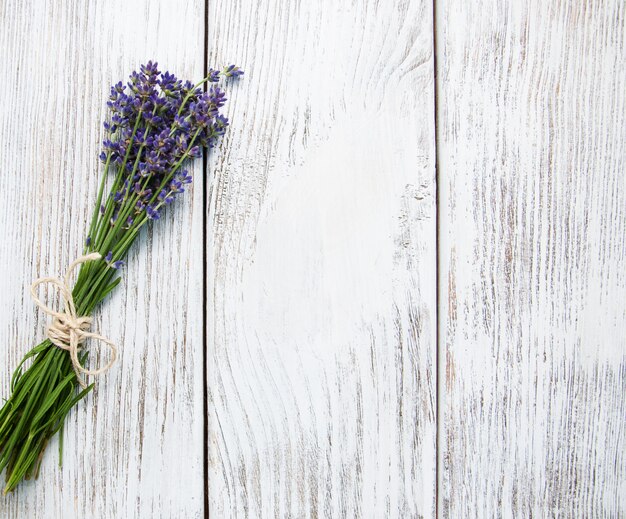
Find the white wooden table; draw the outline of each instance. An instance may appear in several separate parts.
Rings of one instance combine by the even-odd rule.
[[[201,78],[206,67],[234,62],[246,69],[245,79],[230,89],[228,111],[233,124],[220,147],[210,154],[204,179],[201,161],[194,167],[195,187],[131,252],[122,285],[96,314],[97,327],[123,346],[120,361],[68,418],[63,469],[57,468],[56,441],[47,451],[39,481],[26,483],[0,502],[0,516],[10,518],[211,518],[626,517],[626,4],[621,0],[438,0],[336,1],[248,0],[30,1],[0,1],[0,220],[3,230],[0,245],[0,381],[3,397],[17,359],[44,334],[44,319],[29,299],[27,287],[36,276],[61,273],[80,250],[100,173],[97,157],[108,87],[150,58],[183,77]]]

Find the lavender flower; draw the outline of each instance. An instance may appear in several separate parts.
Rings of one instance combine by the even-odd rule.
[[[230,65],[223,70],[222,73],[225,77],[239,77],[243,75],[245,73],[240,68],[234,65]]]
[[[181,80],[169,72],[161,72],[156,62],[150,61],[131,74],[127,82],[117,82],[110,89],[107,101],[108,117],[103,126],[104,134],[99,158],[104,164],[104,171],[85,244],[85,255],[80,258],[80,272],[72,290],[67,288],[72,304],[67,306],[81,319],[64,321],[62,326],[108,343],[103,337],[84,330],[94,309],[120,282],[119,270],[124,264],[123,259],[145,223],[160,219],[164,207],[174,201],[193,180],[184,166],[186,161],[202,155],[202,149],[214,147],[230,123],[220,112],[226,101],[225,93],[218,84],[221,78],[239,78],[244,72],[234,65],[208,71],[207,77],[197,84]],[[92,389],[79,374],[93,373],[83,367],[89,351],[78,352],[76,343],[70,358],[59,352],[56,334],[47,339],[28,353],[14,374],[11,395],[0,409],[0,469],[7,469],[5,493],[14,489],[24,477],[36,476],[45,446],[62,425],[69,410]],[[206,92],[201,87],[206,83],[211,84]]]
[[[218,84],[220,78],[239,78],[244,72],[234,64],[219,70],[210,68],[206,78],[196,85],[179,79],[169,71],[161,72],[156,62],[150,61],[130,74],[128,83],[118,82],[111,87],[107,105],[110,115],[109,120],[104,123],[105,136],[100,157],[107,171],[116,173],[113,185],[101,209],[102,218],[91,225],[88,250],[109,249],[122,239],[125,231],[134,231],[150,220],[158,220],[163,206],[172,203],[177,194],[184,192],[184,185],[191,183],[191,176],[180,167],[186,160],[201,157],[203,148],[213,148],[230,123],[220,112],[226,101],[225,93]],[[202,83],[211,83],[207,92],[201,89]]]

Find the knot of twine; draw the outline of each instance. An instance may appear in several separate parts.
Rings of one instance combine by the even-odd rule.
[[[92,322],[92,318],[88,316],[78,316],[76,310],[70,285],[70,276],[77,266],[88,261],[99,260],[103,257],[98,252],[78,257],[69,267],[63,279],[51,277],[42,277],[33,282],[31,289],[31,295],[36,305],[45,313],[53,317],[53,321],[46,329],[47,338],[56,346],[69,352],[74,370],[81,388],[86,388],[87,384],[81,375],[99,375],[110,369],[117,357],[117,348],[113,342],[100,334],[88,331]],[[79,358],[79,351],[81,346],[87,338],[94,339],[109,347],[111,354],[111,358],[107,364],[97,369],[89,370],[82,365]],[[56,311],[42,303],[37,294],[37,288],[43,284],[50,284],[57,287],[64,302],[64,308],[63,312]]]

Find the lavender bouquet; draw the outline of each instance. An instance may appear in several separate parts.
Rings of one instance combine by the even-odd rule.
[[[120,283],[119,270],[124,264],[124,257],[143,227],[149,222],[159,219],[165,207],[184,191],[193,178],[184,167],[187,162],[202,155],[204,148],[212,148],[228,127],[228,120],[219,112],[226,100],[224,93],[217,84],[221,78],[236,78],[244,73],[234,64],[221,70],[210,69],[207,77],[195,85],[188,81],[183,82],[168,72],[160,73],[156,63],[149,62],[131,74],[127,86],[120,82],[112,87],[108,104],[110,118],[104,124],[106,136],[100,156],[104,169],[82,256],[72,263],[63,279],[42,278],[34,282],[31,290],[35,303],[53,319],[47,330],[47,339],[27,353],[13,374],[10,386],[11,395],[0,410],[0,472],[6,468],[5,494],[14,489],[22,479],[37,476],[45,448],[51,437],[60,431],[60,453],[62,457],[64,420],[71,408],[93,389],[94,384],[87,385],[85,375],[99,375],[111,367],[118,353],[115,345],[104,336],[89,331],[93,309]],[[90,370],[85,365],[88,354],[82,347],[87,339],[100,342],[111,349],[107,365]],[[38,297],[38,286],[49,283],[57,288],[64,303],[60,311],[49,308]],[[81,271],[72,287],[70,276],[78,266]],[[209,82],[211,88],[202,87]]]

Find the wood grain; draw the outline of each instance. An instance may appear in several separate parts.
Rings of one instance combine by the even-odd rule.
[[[200,78],[203,71],[203,2],[126,1],[112,0],[105,2],[4,1],[0,3],[0,75],[4,80],[0,95],[0,152],[3,168],[0,178],[0,220],[4,232],[0,250],[2,309],[0,316],[0,386],[5,395],[9,377],[20,357],[43,337],[45,320],[32,303],[27,292],[32,279],[41,275],[59,275],[80,252],[101,172],[97,158],[103,118],[109,87],[148,59],[155,59],[181,76]],[[202,309],[202,199],[201,168],[194,168],[199,181],[192,196],[185,197],[131,252],[122,284],[96,315],[96,327],[121,345],[121,357],[113,369],[99,380],[95,393],[71,413],[66,427],[64,467],[57,468],[57,441],[49,446],[38,483],[26,482],[14,494],[0,500],[0,517],[96,517],[100,518],[143,517],[199,517],[203,515]]]
[[[441,338],[440,509],[442,517],[620,517],[626,516],[626,405],[623,397],[626,386],[626,249],[623,241],[626,230],[626,117],[625,3],[620,1],[574,2],[518,2],[444,0],[436,9],[439,117],[438,152],[440,183]]]
[[[626,116],[626,6],[619,0],[537,2],[437,0],[435,25],[430,1],[239,0],[206,2],[0,1],[0,218],[5,234],[0,250],[2,309],[0,316],[0,387],[7,389],[10,374],[24,352],[43,337],[45,320],[28,298],[28,285],[39,275],[61,273],[80,251],[100,172],[97,156],[108,86],[151,57],[181,76],[200,78],[206,51],[210,67],[237,61],[246,71],[245,80],[228,86],[231,130],[209,162],[207,249],[203,251],[203,179],[198,165],[194,191],[143,237],[130,256],[122,285],[96,316],[96,327],[122,346],[121,360],[67,421],[64,468],[57,468],[56,442],[48,449],[39,483],[26,483],[0,503],[0,517],[221,517],[626,517],[626,245]],[[439,260],[436,256],[435,137],[439,180]],[[438,132],[435,136],[433,34],[437,42]],[[207,262],[208,301],[202,298],[203,260]],[[202,304],[209,316],[203,353]],[[204,440],[208,449],[208,481],[203,480]],[[208,387],[208,416],[203,416],[204,382]],[[203,510],[207,484],[209,510]]]
[[[210,201],[208,359],[209,413],[209,504],[212,517],[433,517],[435,509],[435,308],[434,91],[431,2],[356,2],[350,5],[331,1],[243,0],[208,3],[209,65],[238,59],[248,75],[232,92],[230,109],[233,125],[210,169],[215,172]]]

